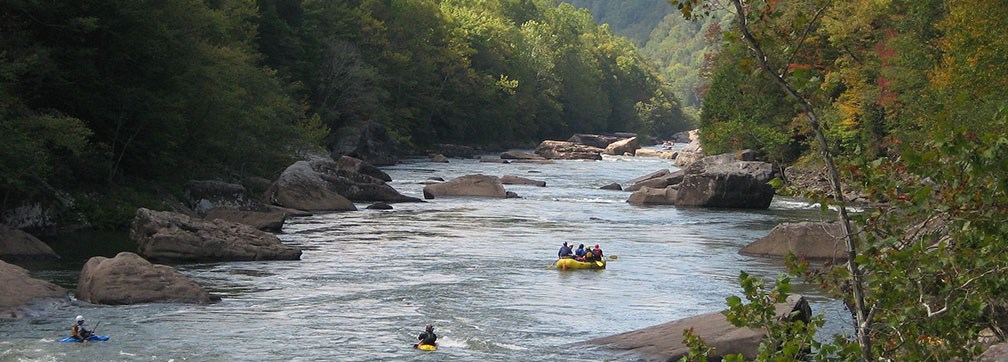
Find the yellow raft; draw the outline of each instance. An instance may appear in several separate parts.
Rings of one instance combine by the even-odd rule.
[[[416,347],[415,348],[422,350],[429,351],[434,351],[438,349],[437,345],[423,344],[418,344],[414,346]]]
[[[561,258],[555,263],[555,267],[562,270],[573,269],[603,269],[607,266],[605,260],[599,260],[590,262],[586,262],[578,261],[574,259],[570,258]]]

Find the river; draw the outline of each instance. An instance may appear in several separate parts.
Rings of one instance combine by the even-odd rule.
[[[126,306],[102,306],[79,302],[51,305],[21,320],[0,320],[0,361],[303,361],[498,360],[502,361],[635,360],[637,356],[581,345],[579,341],[619,333],[725,308],[725,297],[740,293],[737,279],[740,269],[772,280],[783,269],[781,260],[741,256],[736,251],[783,221],[815,220],[832,217],[801,201],[777,196],[768,210],[722,210],[628,205],[628,192],[599,190],[599,186],[627,181],[663,168],[675,168],[667,159],[606,156],[602,161],[561,161],[551,164],[501,164],[455,159],[446,164],[411,160],[383,169],[395,180],[390,184],[404,194],[421,198],[423,183],[432,176],[447,179],[467,174],[513,175],[546,181],[547,187],[505,186],[522,197],[517,199],[441,198],[422,203],[394,204],[394,210],[363,210],[289,219],[279,238],[304,250],[301,261],[239,262],[174,265],[178,269],[224,299],[213,305],[153,304]],[[61,267],[33,269],[33,275],[73,289],[87,253],[107,255],[133,247],[107,240],[76,240],[53,244],[66,260]],[[549,268],[562,241],[601,246],[611,260],[605,270],[560,271]],[[848,315],[839,303],[813,289],[798,287],[812,302],[813,312],[823,312],[829,321],[826,331],[843,332]],[[55,343],[68,329],[77,314],[87,317],[90,325],[101,321],[97,334],[112,336],[110,341],[82,344]],[[435,326],[441,348],[434,353],[410,348],[427,322]]]

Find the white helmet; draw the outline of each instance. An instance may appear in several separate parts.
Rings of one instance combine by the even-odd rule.
[[[80,315],[76,316],[76,322],[78,322],[79,323],[84,321],[84,317]]]

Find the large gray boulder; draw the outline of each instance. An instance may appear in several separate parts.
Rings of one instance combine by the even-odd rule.
[[[172,267],[151,263],[135,253],[121,252],[113,258],[98,256],[90,258],[84,266],[80,274],[76,295],[77,299],[95,304],[120,305],[147,303],[183,303],[206,304],[220,299],[211,295],[206,290]]]
[[[195,219],[183,214],[157,211],[141,208],[137,212],[130,229],[130,239],[138,244],[138,253],[151,260],[183,262],[190,261],[298,260],[301,255],[301,250],[284,244],[274,235],[254,228],[250,226],[218,219],[206,220]]]
[[[66,298],[66,290],[49,282],[32,278],[28,270],[15,265],[0,261],[0,319],[7,318],[17,318],[23,315],[22,308],[31,303],[47,299]]]
[[[225,208],[215,208],[207,211],[204,219],[209,220],[220,219],[226,221],[248,225],[260,230],[272,232],[280,232],[286,220],[287,214],[283,212],[277,211],[260,212],[256,211],[248,211]]]
[[[677,361],[688,353],[690,348],[682,343],[684,330],[692,328],[694,333],[705,341],[708,346],[713,348],[711,360],[719,360],[726,355],[742,353],[749,360],[755,358],[760,342],[765,338],[765,331],[736,327],[730,324],[722,312],[713,312],[645,328],[640,330],[588,340],[584,343],[603,346],[611,349],[628,351],[640,355],[642,361]],[[811,317],[811,310],[806,300],[799,295],[791,295],[786,302],[776,305],[777,316],[788,317],[808,321]]]
[[[542,187],[546,187],[546,182],[539,180],[535,180],[518,176],[509,175],[501,176],[501,183],[505,185],[525,185]]]
[[[328,183],[322,178],[321,174],[312,167],[312,163],[308,161],[298,161],[288,167],[279,177],[267,191],[266,198],[272,204],[288,208],[310,211],[352,211],[357,209],[349,199],[330,189]]]
[[[611,155],[635,155],[637,149],[641,148],[637,138],[638,137],[632,137],[625,139],[616,141],[611,143],[605,147],[604,153]]]
[[[769,207],[774,195],[774,190],[768,183],[774,176],[774,169],[771,164],[765,162],[751,161],[738,161],[733,153],[714,156],[708,156],[690,165],[685,171],[684,179],[679,185],[676,206],[685,206],[764,209]]]
[[[739,253],[744,255],[781,257],[791,253],[800,258],[814,260],[832,260],[836,262],[847,261],[846,246],[841,224],[833,222],[799,222],[797,223],[782,223],[773,228],[768,235],[753,242],[740,250]]]
[[[187,191],[186,195],[187,201],[187,206],[199,215],[206,215],[207,211],[216,208],[227,208],[245,210],[249,210],[262,209],[264,206],[250,194],[244,186],[241,185],[211,180],[193,180],[186,184]]]
[[[441,183],[426,185],[423,189],[424,199],[430,199],[448,196],[473,196],[482,197],[507,198],[507,192],[504,188],[500,178],[493,176],[489,176],[480,174],[463,176]]]
[[[319,157],[297,162],[284,171],[272,188],[267,192],[267,196],[275,203],[281,206],[305,210],[317,210],[346,211],[357,210],[352,201],[363,202],[419,202],[423,200],[403,195],[387,184],[388,175],[360,160],[344,156],[337,161]],[[303,207],[315,207],[309,209]]]
[[[537,147],[535,153],[547,159],[562,159],[585,160],[602,160],[601,154],[604,150],[601,148],[570,142],[549,140],[545,140]]]
[[[368,122],[362,125],[343,127],[333,133],[341,136],[330,141],[331,156],[334,160],[344,155],[356,158],[377,166],[395,165],[398,161],[397,152],[397,143],[392,137],[384,125],[376,122]]]
[[[57,259],[59,257],[49,246],[33,236],[20,230],[9,228],[0,224],[0,259],[8,261],[30,260],[43,259]]]

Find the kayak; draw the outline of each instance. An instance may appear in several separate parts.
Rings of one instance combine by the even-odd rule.
[[[570,258],[562,258],[557,260],[555,264],[556,268],[561,270],[572,269],[604,269],[606,266],[606,262],[603,260],[599,260],[590,262],[586,262],[578,261],[574,259]]]
[[[415,348],[422,350],[429,351],[434,351],[438,348],[436,344],[435,345],[425,344],[419,344],[415,345]]]
[[[108,336],[103,336],[91,335],[93,336],[89,336],[86,340],[91,341],[108,341],[110,337]],[[56,341],[65,343],[74,342],[82,342],[81,340],[75,337],[70,336],[65,338],[59,339]]]

